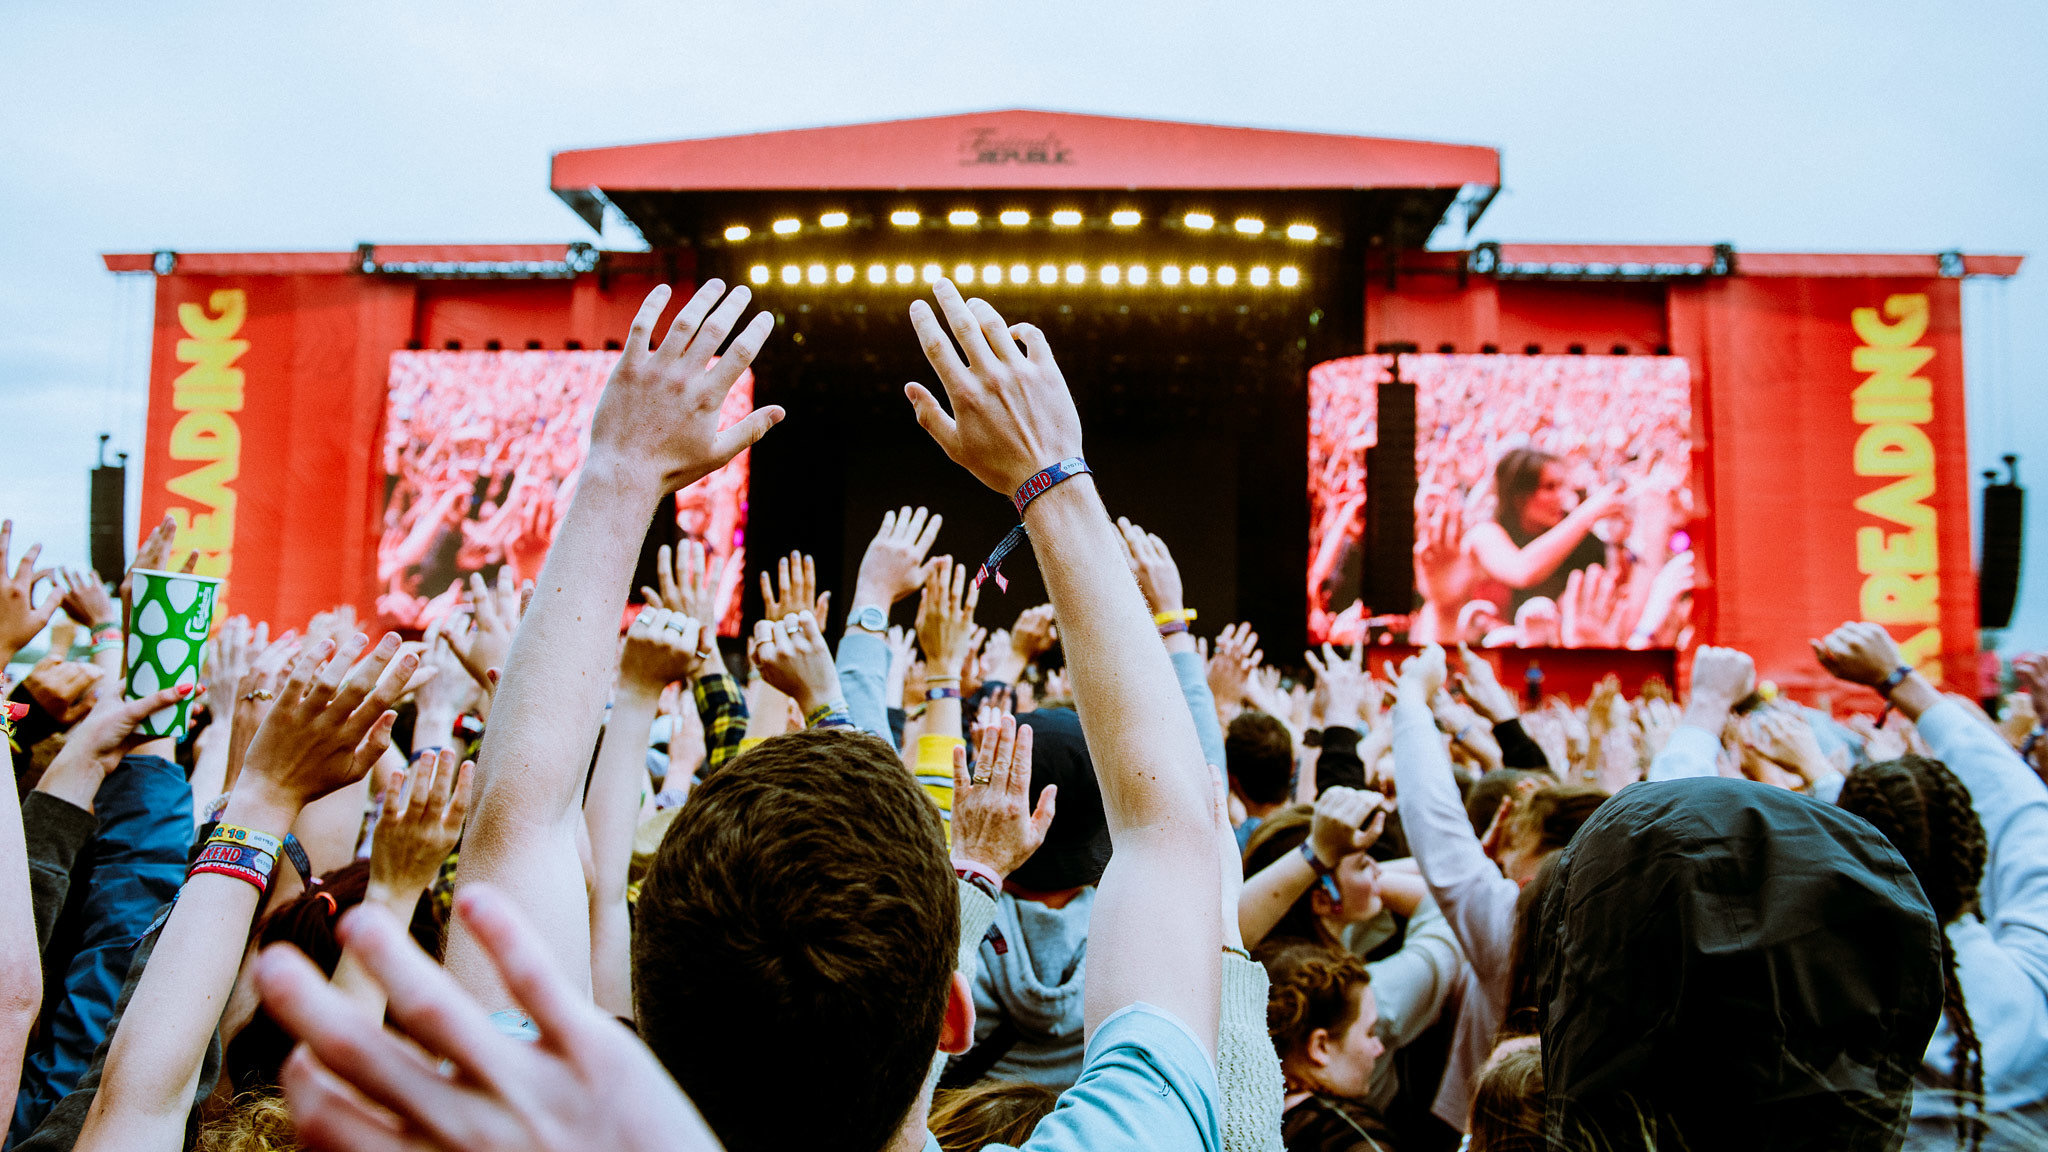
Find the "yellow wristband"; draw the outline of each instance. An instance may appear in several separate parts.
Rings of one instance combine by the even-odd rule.
[[[1192,622],[1198,617],[1195,609],[1183,609],[1176,611],[1162,612],[1155,615],[1154,620],[1155,625]]]

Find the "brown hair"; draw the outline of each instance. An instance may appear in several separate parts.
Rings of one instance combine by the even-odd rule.
[[[1294,768],[1294,751],[1291,733],[1279,719],[1262,712],[1247,710],[1231,720],[1223,741],[1227,773],[1246,799],[1259,804],[1276,804],[1286,800]]]
[[[1306,804],[1297,804],[1276,812],[1264,819],[1249,837],[1244,854],[1244,874],[1249,878],[1289,853],[1297,850],[1308,839],[1314,810]],[[1311,885],[1310,889],[1297,899],[1268,934],[1268,940],[1302,940],[1333,947],[1339,944],[1314,912],[1313,895],[1317,886]]]
[[[1582,785],[1560,785],[1541,789],[1515,811],[1511,818],[1513,829],[1517,835],[1534,837],[1533,855],[1541,855],[1562,850],[1610,794],[1600,789]]]
[[[1370,976],[1363,960],[1347,950],[1299,942],[1289,942],[1270,948],[1262,948],[1259,955],[1267,970],[1270,982],[1267,1015],[1269,1033],[1281,1058],[1300,1055],[1312,1034],[1319,1029],[1335,1036],[1347,1031],[1355,1022],[1362,1006],[1361,990],[1369,984]]]
[[[1532,448],[1523,447],[1510,450],[1499,459],[1495,467],[1496,521],[1518,542],[1524,541],[1523,510],[1529,498],[1539,486],[1544,467],[1559,460],[1555,455]]]
[[[1038,1122],[1056,1107],[1058,1092],[1033,1082],[986,1079],[966,1087],[941,1091],[934,1099],[928,1128],[943,1152],[976,1152],[991,1144],[1021,1147],[1029,1139]]]
[[[1911,754],[1892,760],[1866,765],[1848,775],[1837,802],[1842,808],[1869,821],[1892,843],[1914,873],[1940,924],[1940,957],[1944,979],[1943,1013],[1954,1033],[1953,1080],[1958,1093],[1957,1132],[1959,1145],[1980,1146],[1983,1138],[1983,1067],[1981,1046],[1964,1000],[1946,927],[1978,907],[1979,888],[1988,857],[1986,837],[1966,786],[1941,761]],[[1963,1103],[1973,1102],[1977,1116],[1965,1118]]]
[[[940,1038],[959,942],[958,894],[937,810],[886,742],[866,734],[824,728],[772,738],[744,753],[693,791],[649,866],[637,908],[632,977],[641,1036],[698,1107],[728,1152],[824,1145],[871,1152],[886,1146],[921,1093]],[[831,1074],[803,1074],[816,1068],[828,1054]]]
[[[1524,1042],[1504,1052],[1496,1052],[1481,1069],[1475,1082],[1469,1128],[1470,1135],[1469,1152],[1543,1152],[1547,1145],[1544,1136],[1545,1092],[1540,1045]]]

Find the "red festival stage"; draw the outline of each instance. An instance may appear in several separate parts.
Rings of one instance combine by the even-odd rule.
[[[1276,654],[1314,642],[1460,640],[1507,649],[1510,673],[1540,660],[1552,689],[1579,690],[1592,667],[1670,676],[1684,647],[1718,641],[1755,654],[1761,674],[1796,692],[1825,685],[1805,641],[1852,617],[1885,622],[1920,665],[1973,692],[1976,645],[1959,287],[1964,276],[2014,274],[2018,256],[1761,253],[1724,245],[1485,244],[1450,252],[1500,188],[1500,156],[1491,148],[1025,111],[1009,111],[558,153],[552,189],[594,229],[610,215],[640,231],[649,251],[600,251],[585,243],[464,246],[360,245],[354,252],[109,254],[106,267],[158,279],[142,521],[175,515],[204,572],[228,577],[228,609],[288,626],[341,602],[398,627],[419,628],[450,607],[449,583],[470,571],[536,573],[579,468],[590,409],[638,302],[654,283],[748,282],[778,331],[733,403],[783,402],[792,417],[750,455],[681,494],[638,548],[694,537],[729,558],[811,551],[826,585],[844,588],[883,508],[923,502],[948,517],[940,547],[964,558],[985,551],[1009,526],[1009,509],[946,462],[912,422],[900,385],[928,377],[903,310],[941,274],[1049,332],[1089,428],[1089,453],[1113,506],[1169,541],[1205,623],[1250,619]],[[987,617],[1038,602],[1038,576],[1022,562]],[[726,591],[728,635],[759,605],[735,571]]]

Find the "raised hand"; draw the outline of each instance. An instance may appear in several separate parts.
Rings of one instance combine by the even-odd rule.
[[[1179,612],[1185,608],[1181,576],[1169,550],[1160,537],[1148,532],[1124,517],[1119,517],[1117,523],[1124,547],[1125,559],[1155,614]]]
[[[420,670],[411,686],[417,711],[422,716],[446,717],[451,728],[456,718],[481,703],[482,689],[469,674],[448,639],[447,630],[448,620],[441,620],[428,628],[420,654]]]
[[[10,658],[39,634],[59,607],[62,598],[54,589],[39,602],[35,598],[35,590],[42,581],[52,578],[55,569],[37,569],[34,564],[40,555],[41,544],[31,545],[23,554],[12,576],[7,575],[13,525],[11,520],[0,521],[0,662]],[[88,627],[99,620],[86,622]]]
[[[1626,642],[1629,648],[1648,648],[1661,642],[1681,600],[1692,593],[1696,579],[1696,561],[1694,553],[1689,549],[1672,556],[1652,578],[1642,611]]]
[[[1565,647],[1594,648],[1621,647],[1619,612],[1623,604],[1617,572],[1595,564],[1569,573],[1560,604],[1562,642]]]
[[[167,513],[144,540],[124,575],[118,590],[121,604],[121,621],[125,630],[129,618],[132,601],[132,573],[137,569],[162,571],[166,569],[174,552],[177,533],[176,520]],[[194,551],[189,553],[181,570],[188,573],[195,570],[199,554]],[[4,564],[0,564],[0,572],[4,572]]]
[[[1368,699],[1373,690],[1370,674],[1364,665],[1365,645],[1354,645],[1348,658],[1340,655],[1332,645],[1324,644],[1320,658],[1312,651],[1304,654],[1316,677],[1316,689],[1323,721],[1327,725],[1364,728],[1370,724]]]
[[[967,566],[954,563],[950,557],[940,557],[929,570],[920,601],[916,625],[919,645],[926,658],[929,676],[933,678],[959,677],[968,652],[974,629],[972,617],[978,602],[978,587],[971,584]]]
[[[1743,740],[1760,755],[1798,775],[1800,784],[1810,787],[1818,780],[1834,771],[1811,726],[1803,717],[1775,708],[1767,708],[1751,713],[1743,727]]]
[[[1457,681],[1465,697],[1477,711],[1494,725],[1520,716],[1520,708],[1513,693],[1500,684],[1493,665],[1485,658],[1475,654],[1462,642],[1459,646],[1462,670]]]
[[[952,411],[951,416],[923,384],[905,385],[919,423],[954,461],[1007,499],[1033,474],[1053,463],[1082,455],[1082,429],[1076,406],[1042,331],[1030,324],[1010,325],[983,299],[963,300],[951,281],[941,278],[933,288],[939,311],[921,299],[910,304],[910,317],[924,353],[936,371]],[[960,343],[957,354],[947,331]]]
[[[1825,670],[1840,679],[1876,688],[1905,663],[1897,643],[1882,625],[1865,622],[1851,622],[1844,624],[1825,637],[1811,642],[1816,657]]]
[[[1426,705],[1428,701],[1444,684],[1447,674],[1445,651],[1440,645],[1431,644],[1402,662],[1397,685],[1397,697],[1402,700],[1414,699]]]
[[[719,599],[726,561],[707,564],[707,550],[700,542],[689,540],[673,551],[667,544],[660,547],[657,559],[659,591],[643,586],[643,599],[646,603],[681,613],[702,623],[714,633],[723,614]]]
[[[818,592],[815,561],[811,556],[793,550],[789,555],[778,560],[775,581],[765,569],[760,574],[760,579],[765,619],[776,620],[805,611],[811,611],[821,622],[825,620],[830,594]]]
[[[485,694],[495,690],[487,671],[505,666],[531,586],[521,587],[510,565],[500,566],[495,585],[487,585],[480,573],[472,573],[469,578],[469,623],[466,628],[460,621],[453,621],[441,632],[464,668]]]
[[[1053,607],[1048,603],[1024,610],[1010,630],[1010,642],[1013,650],[1026,663],[1049,651],[1059,639]]]
[[[367,638],[359,633],[336,647],[331,640],[298,654],[283,688],[247,750],[243,781],[238,782],[234,806],[239,806],[250,788],[261,790],[264,800],[282,807],[299,808],[363,777],[387,745],[396,714],[390,711],[418,664],[413,654],[398,655],[398,634],[389,633],[366,654]]]
[[[657,345],[653,330],[672,293],[666,284],[655,287],[644,301],[592,417],[585,475],[617,468],[634,477],[659,476],[662,492],[673,492],[714,471],[761,438],[784,414],[779,405],[759,408],[726,430],[718,427],[719,413],[727,394],[756,356],[774,326],[770,313],[757,313],[721,356],[716,355],[752,297],[744,285],[727,294],[722,280],[707,281],[681,309]]]
[[[2048,723],[2048,654],[2032,653],[2015,658],[2013,665],[2017,686],[2030,697],[2036,718],[2041,722]]]
[[[778,619],[757,621],[750,652],[764,682],[794,700],[807,718],[820,707],[838,703],[841,698],[839,684],[831,653],[815,616],[807,611]]]
[[[86,717],[69,731],[61,749],[45,769],[35,788],[91,812],[99,786],[130,750],[154,738],[135,735],[134,730],[150,715],[198,691],[200,686],[187,684],[166,688],[135,700],[124,699],[117,693],[103,693]]]
[[[1205,676],[1220,713],[1233,714],[1242,707],[1246,686],[1250,677],[1264,660],[1258,637],[1247,622],[1227,626],[1215,641],[1212,654],[1206,662]]]
[[[237,780],[249,746],[273,705],[291,662],[301,649],[302,643],[293,631],[288,631],[267,645],[253,657],[248,668],[232,686],[233,698],[230,710],[215,716],[232,716],[228,764],[222,786],[224,790],[232,788]]]
[[[1413,562],[1417,589],[1432,608],[1440,612],[1456,613],[1468,582],[1465,570],[1463,503],[1455,493],[1438,493],[1424,500],[1413,551]]]
[[[102,669],[92,664],[68,661],[52,653],[39,661],[23,679],[22,687],[39,707],[65,725],[75,723],[91,709],[94,703],[96,688],[105,675]]]
[[[64,568],[59,585],[62,607],[69,617],[85,629],[111,622],[125,628],[125,621],[118,619],[118,608],[113,594],[95,574]],[[0,568],[4,568],[4,543],[0,543]]]
[[[852,609],[873,605],[885,610],[920,587],[936,562],[925,560],[943,522],[943,516],[929,514],[924,507],[906,508],[885,513],[881,527],[868,544],[858,571]]]
[[[1376,792],[1358,790],[1342,786],[1334,786],[1324,791],[1316,802],[1308,841],[1319,862],[1333,870],[1345,856],[1371,848],[1383,831],[1389,806],[1385,797]]]
[[[297,951],[285,945],[273,946],[257,960],[257,981],[267,1011],[303,1043],[284,1067],[283,1082],[299,1141],[321,1152],[360,1152],[367,1149],[465,1149],[474,1152],[574,1152],[595,1146],[630,1152],[717,1152],[718,1143],[688,1100],[642,1043],[561,976],[542,938],[501,893],[475,882],[458,891],[454,914],[507,992],[539,1029],[539,1042],[529,1044],[500,1033],[481,1006],[412,941],[400,920],[369,904],[344,918],[339,935],[373,980],[389,992],[388,1028],[354,1004]]]
[[[990,716],[985,709],[984,721],[974,726],[975,750],[971,773],[965,747],[954,747],[954,788],[952,814],[953,855],[956,862],[977,864],[1004,878],[1025,862],[1042,843],[1055,811],[1057,785],[1044,787],[1034,810],[1030,800],[1032,729],[1007,716]]]
[[[240,682],[258,655],[269,643],[267,623],[258,623],[252,628],[247,616],[237,615],[222,621],[218,630],[205,644],[201,675],[208,687],[206,698],[208,710],[216,720],[232,718]]]
[[[1724,712],[1749,696],[1755,687],[1754,661],[1749,655],[1736,649],[1702,645],[1695,653],[1690,686],[1692,700],[1709,702]]]
[[[692,681],[705,655],[703,647],[708,631],[695,620],[681,613],[651,606],[642,609],[627,631],[620,663],[621,684],[657,697],[669,683]]]
[[[445,748],[419,757],[410,767],[395,772],[384,783],[380,813],[374,832],[367,896],[395,912],[406,911],[434,881],[442,865],[459,840],[469,804],[474,764],[468,761],[457,762],[457,753]]]

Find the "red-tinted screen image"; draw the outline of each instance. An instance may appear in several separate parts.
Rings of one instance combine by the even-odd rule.
[[[619,351],[537,351],[491,352],[400,351],[391,357],[383,447],[386,494],[378,553],[379,611],[392,626],[420,629],[445,615],[455,603],[450,584],[476,571],[491,577],[508,563],[522,580],[538,576],[559,519],[568,507],[587,448],[591,414]],[[736,635],[747,504],[748,452],[675,495],[675,511],[682,533],[706,545],[713,564],[723,563],[721,632]],[[721,426],[732,424],[752,410],[753,377],[744,372],[720,411]],[[618,543],[637,552],[640,539]]]
[[[1417,386],[1415,604],[1369,606],[1360,602],[1362,537],[1367,515],[1366,450],[1376,442],[1376,385],[1389,380],[1390,355],[1360,356],[1318,364],[1309,372],[1311,538],[1308,577],[1311,640],[1355,643],[1376,627],[1414,641],[1533,647],[1667,647],[1682,644],[1689,626],[1694,561],[1688,527],[1695,504],[1692,471],[1692,394],[1689,364],[1679,357],[1407,354],[1400,358],[1400,378]]]

